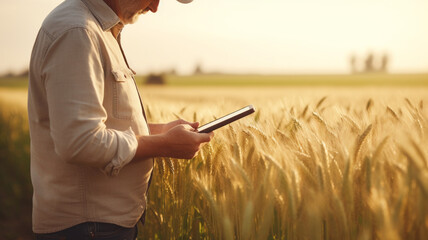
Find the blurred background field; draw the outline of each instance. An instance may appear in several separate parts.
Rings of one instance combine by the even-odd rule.
[[[312,75],[238,75],[216,74],[197,74],[185,76],[169,75],[165,76],[166,83],[173,86],[193,86],[197,85],[206,86],[288,86],[374,86],[424,86],[428,85],[428,74],[366,74]],[[138,78],[139,81],[144,82],[142,77]]]
[[[428,100],[426,75],[409,75],[410,82],[404,76],[360,76],[370,80],[370,84],[363,84],[354,76],[284,76],[200,76],[166,77],[166,84],[144,84],[146,77],[138,77],[140,91],[150,120],[154,122],[165,122],[181,118],[204,123],[251,103],[258,111],[251,116],[218,131],[214,140],[203,148],[195,159],[188,161],[164,158],[156,159],[154,181],[150,190],[148,219],[146,226],[140,226],[140,239],[426,239],[428,235],[428,163],[427,158],[428,110],[426,106]],[[29,177],[29,139],[26,112],[26,79],[0,79],[0,134],[0,163],[1,239],[31,239],[31,183]]]
[[[244,86],[254,86],[258,87],[271,86],[283,86],[287,87],[292,86],[328,86],[332,87],[339,86],[343,87],[374,86],[404,86],[428,86],[428,74],[387,74],[382,73],[378,74],[345,74],[313,75],[302,74],[294,75],[265,75],[219,74],[198,74],[186,75],[164,74],[136,76],[136,80],[138,84],[144,84],[148,83],[148,79],[154,77],[155,81],[151,85],[186,86],[233,86],[237,87]],[[26,77],[8,76],[10,77],[0,77],[0,87],[15,88],[22,88],[28,86],[28,81]]]

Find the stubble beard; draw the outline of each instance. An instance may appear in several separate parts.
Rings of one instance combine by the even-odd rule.
[[[125,11],[121,14],[123,14],[123,23],[126,24],[133,24],[137,21],[140,14],[139,12],[135,13],[136,12],[126,11]]]
[[[134,24],[138,19],[140,14],[138,13],[133,14],[129,19],[128,17],[128,24]]]
[[[130,4],[129,1],[120,0],[119,3],[120,1],[119,7],[120,5],[123,17],[122,18],[123,24],[131,24],[135,23],[138,19],[139,15],[140,15],[144,12],[141,11],[137,12],[136,13],[134,9],[137,7]],[[122,7],[125,6],[127,7]]]

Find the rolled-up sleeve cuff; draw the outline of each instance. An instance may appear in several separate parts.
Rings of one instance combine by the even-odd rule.
[[[127,129],[129,130],[123,131],[114,131],[116,135],[117,139],[117,149],[116,154],[113,158],[111,162],[103,169],[101,169],[106,175],[111,176],[117,176],[122,168],[131,161],[134,157],[138,146],[138,142],[136,138],[135,134],[131,128]]]

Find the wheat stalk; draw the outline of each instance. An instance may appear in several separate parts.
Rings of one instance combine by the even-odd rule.
[[[362,134],[358,136],[357,141],[356,139],[354,154],[354,159],[357,160],[358,158],[358,156],[361,150],[361,148],[368,135],[372,129],[372,124],[370,124]]]
[[[388,105],[387,107],[387,112],[391,114],[394,118],[395,120],[399,121],[399,118],[397,114],[396,114],[394,110],[392,110]]]
[[[320,99],[315,108],[315,109],[319,109],[319,108],[322,104],[327,98],[327,96],[324,96],[324,97]]]
[[[372,108],[374,104],[373,100],[371,98],[367,101],[366,106],[366,111],[369,112],[370,112],[370,111]]]

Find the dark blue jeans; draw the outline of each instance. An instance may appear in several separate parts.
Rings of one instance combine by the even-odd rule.
[[[35,234],[35,239],[38,240],[93,240],[97,239],[102,240],[134,240],[137,238],[138,230],[136,225],[132,228],[125,228],[114,224],[94,222],[86,222],[58,232],[45,234]]]

